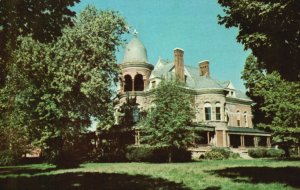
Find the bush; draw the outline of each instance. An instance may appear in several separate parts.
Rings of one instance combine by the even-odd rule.
[[[168,156],[167,149],[163,147],[156,147],[145,145],[141,146],[137,146],[139,147],[133,146],[128,146],[127,149],[126,158],[129,160],[127,161],[136,162],[167,162],[168,158]]]
[[[240,155],[237,153],[231,152],[230,154],[230,158],[235,159],[240,158]]]
[[[269,157],[274,157],[278,158],[283,156],[285,154],[284,150],[280,149],[268,149],[266,153],[266,156]]]
[[[231,158],[235,159],[240,157],[238,153],[234,153],[227,148],[215,147],[214,146],[210,152],[206,152],[205,156],[204,157],[205,159],[218,160],[223,159],[227,159]]]
[[[158,163],[163,162],[168,162],[169,155],[169,151],[168,147],[159,147],[144,145],[142,146],[128,146],[127,149],[126,157],[128,161],[135,162],[154,162]],[[172,162],[184,162],[191,161],[191,152],[188,151],[184,149],[172,149]]]
[[[213,151],[208,151],[210,152],[206,152],[205,155],[205,159],[212,160],[221,160],[225,159],[223,155],[219,152]]]
[[[248,152],[249,156],[250,156],[254,158],[265,158],[269,157],[276,158],[280,157],[284,155],[284,151],[280,149],[276,149],[260,148],[256,148],[254,149],[249,149]]]
[[[223,155],[224,158],[227,159],[229,158],[232,152],[228,149],[227,148],[213,147],[212,150],[213,152],[217,152]]]
[[[254,149],[249,149],[248,152],[249,156],[253,157],[254,158],[259,158],[266,157],[266,149],[261,148],[258,148]]]
[[[18,163],[19,161],[20,156],[18,155],[14,152],[10,150],[2,150],[4,151],[0,151],[0,166],[14,165]]]

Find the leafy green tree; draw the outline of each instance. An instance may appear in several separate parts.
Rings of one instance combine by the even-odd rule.
[[[286,153],[286,156],[289,156],[289,147],[300,144],[300,82],[290,82],[282,79],[279,73],[275,72],[268,74],[263,70],[258,68],[257,59],[251,55],[247,59],[244,71],[242,77],[246,82],[246,86],[249,90],[251,97],[255,100],[256,104],[254,108],[255,113],[253,118],[258,122],[258,126],[262,127],[271,132],[273,137],[273,141],[284,149]]]
[[[34,39],[43,42],[50,42],[61,35],[61,31],[64,26],[69,26],[73,25],[72,19],[75,15],[75,12],[70,10],[70,9],[78,0],[53,1],[45,0],[38,1],[30,0],[1,0],[0,5],[0,86],[0,132],[1,146],[0,151],[7,151],[3,154],[3,158],[7,155],[14,155],[11,157],[18,158],[26,151],[28,142],[27,133],[26,129],[19,127],[20,123],[27,115],[27,113],[15,107],[14,100],[14,88],[11,84],[12,78],[11,73],[12,68],[10,68],[13,61],[13,51],[18,48],[17,38],[20,36],[25,36],[31,34]],[[10,86],[6,82],[7,78],[9,80]]]
[[[119,73],[119,69],[116,63],[115,50],[122,42],[120,37],[126,30],[126,24],[122,17],[117,13],[112,11],[98,11],[93,7],[87,7],[74,22],[74,27],[65,27],[62,31],[62,35],[52,42],[46,44],[33,39],[32,36],[20,38],[20,46],[14,53],[14,61],[10,68],[10,78],[7,83],[9,88],[13,89],[13,93],[12,107],[14,111],[19,109],[27,114],[24,120],[22,120],[22,126],[25,126],[32,138],[50,152],[50,156],[58,164],[71,164],[70,157],[66,152],[72,153],[76,144],[77,137],[90,125],[90,118],[93,117],[103,122],[108,118],[112,118],[112,102],[111,98],[114,92],[111,86],[116,81]],[[8,100],[4,103],[8,104]]]
[[[284,0],[242,0],[234,1],[218,0],[219,4],[224,8],[225,15],[219,16],[219,23],[225,25],[227,28],[232,27],[237,27],[239,31],[237,41],[245,45],[245,49],[251,49],[253,54],[248,57],[242,75],[250,97],[257,103],[254,106],[254,123],[265,128],[271,132],[273,136],[273,140],[286,150],[286,156],[289,153],[288,148],[292,145],[299,144],[299,105],[299,85],[300,67],[299,63],[300,55],[300,34],[299,30],[300,20],[300,2],[296,0],[282,1]]]
[[[49,42],[53,40],[57,37],[61,35],[61,31],[64,26],[68,26],[73,25],[72,19],[75,15],[75,12],[69,9],[76,3],[80,0],[66,0],[62,1],[42,0],[37,1],[35,0],[1,0],[0,7],[0,57],[5,61],[1,63],[0,78],[0,85],[1,87],[4,83],[7,73],[8,66],[11,60],[11,55],[12,51],[18,47],[17,42],[18,36],[24,36],[32,34],[33,39],[37,40],[41,42]]]
[[[295,81],[299,80],[300,68],[299,59],[300,61],[300,28],[300,0],[237,0],[233,1],[223,0],[218,0],[219,4],[224,8],[225,15],[219,16],[219,23],[228,27],[237,27],[239,31],[237,38],[237,41],[245,45],[245,49],[251,49],[254,55],[258,60],[259,67],[265,69],[269,74],[273,71],[279,72],[283,79],[290,81]]]
[[[190,128],[186,128],[190,125],[192,118],[192,112],[190,98],[188,94],[184,91],[184,86],[179,83],[175,81],[163,80],[154,91],[154,96],[153,105],[148,112],[147,117],[139,123],[140,129],[142,133],[141,141],[150,145],[155,146],[164,147],[168,147],[169,153],[169,161],[171,162],[172,155],[171,154],[173,149],[187,148],[191,144],[193,140],[193,133]]]

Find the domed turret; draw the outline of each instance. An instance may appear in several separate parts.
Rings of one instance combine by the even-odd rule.
[[[147,53],[146,49],[140,40],[138,39],[136,35],[135,35],[133,39],[130,41],[126,47],[123,60],[122,63],[146,63],[148,62],[147,57]]]
[[[122,92],[133,91],[140,91],[140,92],[148,89],[149,82],[149,78],[152,70],[153,70],[153,65],[148,63],[147,54],[146,48],[144,46],[135,33],[135,34],[132,40],[127,45],[124,53],[124,57],[120,66],[122,73],[120,80],[121,85],[119,90]]]
[[[153,65],[149,64],[148,62],[147,55],[147,51],[145,47],[142,42],[138,39],[137,35],[135,34],[133,38],[127,45],[125,50],[123,59],[121,65],[121,67],[122,69],[130,67],[140,67],[147,68],[151,70],[153,70]]]

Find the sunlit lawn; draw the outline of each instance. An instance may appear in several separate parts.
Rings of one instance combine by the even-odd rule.
[[[95,163],[83,164],[80,168],[72,169],[56,169],[52,166],[44,164],[18,166],[10,167],[0,167],[0,190],[11,189],[29,190],[44,189],[50,190],[71,189],[126,190],[186,190],[215,189],[226,189],[230,190],[237,189],[268,189],[272,190],[279,189],[300,189],[300,161],[253,160],[224,160],[222,161],[206,161],[187,163],[157,164],[139,163]]]

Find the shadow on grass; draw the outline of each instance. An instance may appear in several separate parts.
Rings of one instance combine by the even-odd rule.
[[[162,190],[190,190],[181,183],[177,183],[168,181],[164,179],[158,178],[152,178],[147,176],[141,175],[114,174],[104,173],[85,173],[80,172],[76,173],[68,173],[52,175],[36,175],[28,177],[18,176],[20,177],[12,177],[0,179],[0,190],[16,190],[20,189],[25,190],[79,190],[79,189],[86,190]]]
[[[40,169],[36,168],[32,169],[34,168],[22,167],[7,167],[5,168],[0,168],[0,175],[4,176],[7,175],[14,175],[27,174],[31,175],[36,174],[48,172],[55,170],[58,170],[55,168]]]
[[[291,186],[295,188],[300,188],[300,182],[299,178],[300,174],[300,168],[298,167],[280,167],[276,168],[266,167],[235,167],[233,168],[228,168],[220,170],[210,171],[209,172],[209,173],[219,175],[217,176],[232,178],[234,182],[235,181],[238,182],[259,183],[282,183]]]

